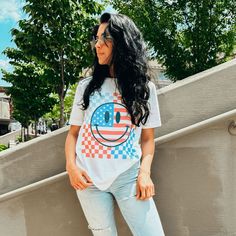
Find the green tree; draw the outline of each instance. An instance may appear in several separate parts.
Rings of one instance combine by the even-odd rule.
[[[67,96],[65,98],[65,112],[67,119],[68,119],[72,109],[74,99],[76,91],[77,86],[77,82],[76,84],[71,85],[68,92]]]
[[[212,67],[225,61],[232,52],[236,41],[235,30],[236,1],[214,0],[177,0],[131,0],[127,1],[119,0],[115,0],[110,2],[115,9],[122,13],[127,15],[134,20],[143,33],[145,39],[153,52],[152,57],[158,59],[166,68],[166,74],[174,81],[179,80]]]
[[[51,110],[56,101],[54,98],[50,97],[50,94],[52,89],[50,85],[45,78],[52,73],[44,66],[37,65],[36,63],[27,59],[22,52],[16,49],[8,48],[3,52],[11,59],[10,63],[14,66],[13,72],[8,72],[3,70],[3,79],[13,85],[7,89],[7,93],[11,95],[12,102],[13,106],[13,117],[21,123],[23,127],[27,129],[27,140],[29,136],[28,128],[32,120],[36,124],[39,118],[43,115]]]
[[[88,67],[86,66],[91,65],[92,55],[90,48],[89,39],[92,27],[96,24],[96,15],[102,13],[103,5],[93,0],[84,1],[68,0],[53,0],[49,1],[45,0],[26,0],[26,4],[23,9],[29,15],[29,19],[19,20],[19,29],[13,29],[12,32],[13,37],[16,44],[26,55],[35,61],[44,65],[52,69],[54,75],[47,79],[49,83],[53,85],[53,91],[58,95],[60,103],[60,126],[63,126],[64,122],[64,99],[67,91],[70,84],[74,84],[78,79],[82,69]]]
[[[64,105],[65,103],[64,112],[64,118],[68,121],[70,113],[71,113],[73,103],[76,90],[77,86],[77,83],[76,83],[72,85],[71,84],[65,97]],[[60,116],[60,107],[58,103],[56,103],[51,111],[43,116],[44,119],[49,120],[59,120]],[[51,95],[57,100],[59,100],[57,95],[55,94]],[[50,126],[50,123],[49,124]]]

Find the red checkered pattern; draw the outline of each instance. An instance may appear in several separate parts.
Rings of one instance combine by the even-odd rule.
[[[82,141],[82,153],[85,157],[92,158],[104,158],[111,159],[111,147],[104,146],[99,143],[93,136],[90,129],[90,124],[84,124],[82,128],[83,128]]]

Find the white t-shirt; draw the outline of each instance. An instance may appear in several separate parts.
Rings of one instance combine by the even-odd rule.
[[[148,128],[152,128],[161,126],[161,122],[156,90],[154,83],[150,81],[148,83],[150,90],[150,96],[148,101],[150,105],[150,114],[145,125],[140,124],[140,127],[133,125],[131,121],[131,117],[122,101],[120,93],[116,87],[115,78],[107,78],[105,79],[100,92],[96,91],[90,98],[89,106],[84,112],[81,108],[81,104],[83,101],[83,94],[89,82],[93,78],[89,77],[80,81],[77,87],[69,123],[73,125],[81,126],[78,136],[76,147],[76,164],[87,172],[94,184],[96,186],[101,190],[107,189],[118,176],[140,160],[142,153],[139,141],[142,129]]]

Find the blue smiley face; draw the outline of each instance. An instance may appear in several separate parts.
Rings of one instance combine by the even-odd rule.
[[[132,127],[131,118],[126,108],[123,104],[113,102],[109,102],[101,105],[97,107],[93,114],[91,118],[91,124],[90,122],[91,131],[95,139],[100,143],[105,146],[110,146],[112,147],[117,146],[125,142],[129,137]]]

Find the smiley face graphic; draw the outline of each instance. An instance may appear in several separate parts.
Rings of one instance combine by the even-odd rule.
[[[105,146],[114,147],[120,145],[126,141],[129,137],[133,127],[130,116],[128,112],[126,107],[122,104],[114,102],[109,102],[103,104],[96,108],[92,115],[90,124],[91,132],[94,138],[101,144]]]

